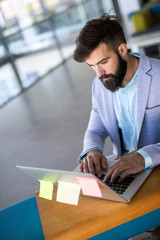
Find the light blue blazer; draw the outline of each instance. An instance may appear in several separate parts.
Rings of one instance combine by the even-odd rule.
[[[140,59],[138,74],[137,97],[136,123],[137,125],[137,149],[143,149],[151,158],[153,167],[160,164],[160,60],[149,58],[140,54],[139,53]],[[87,152],[94,148],[96,148],[103,152],[104,145],[106,137],[110,136],[112,142],[113,148],[113,153],[116,157],[121,156],[121,142],[116,118],[113,103],[113,99],[112,92],[106,89],[103,85],[101,81],[96,77],[93,82],[92,95],[92,108],[89,122],[88,127],[85,134],[83,151],[78,160],[81,161]]]

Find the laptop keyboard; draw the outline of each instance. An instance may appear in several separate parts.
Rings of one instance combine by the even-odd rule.
[[[108,186],[117,193],[119,194],[123,194],[132,182],[134,179],[134,177],[130,176],[126,177],[122,182],[119,182],[119,180],[120,176],[118,176],[114,181],[113,183],[110,183],[109,179],[105,184]],[[99,179],[103,181],[103,180],[105,176],[104,173]]]

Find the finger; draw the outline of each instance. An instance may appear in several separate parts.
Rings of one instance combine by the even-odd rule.
[[[122,182],[127,176],[131,174],[129,170],[127,170],[123,172],[120,177],[119,182]]]
[[[111,183],[113,183],[117,176],[123,171],[124,171],[124,169],[122,165],[120,163],[117,167],[117,163],[116,163],[112,165],[107,172],[107,173],[104,179],[104,182],[107,182],[109,179]]]
[[[120,173],[121,171],[119,169],[115,169],[115,170],[112,174],[110,180],[111,183],[113,183]]]
[[[113,169],[109,169],[106,174],[104,178],[103,182],[107,182],[111,177],[111,176],[113,173]]]
[[[110,167],[107,172],[103,181],[104,182],[108,182],[106,181],[110,180],[111,177],[113,173],[117,167],[117,162],[116,162],[111,166]]]
[[[99,177],[101,177],[102,173],[101,162],[100,164],[99,158],[97,161],[97,158],[94,162],[95,166],[98,176]]]
[[[80,171],[83,172],[83,160],[80,165]]]
[[[87,173],[89,172],[88,165],[88,161],[87,156],[84,160],[83,165],[83,171]]]
[[[102,163],[100,164],[102,164],[102,168],[105,169],[107,169],[107,160],[103,155],[102,159]]]
[[[88,163],[89,172],[93,174],[95,174],[94,166],[93,162],[94,161],[90,159],[90,161]]]
[[[125,175],[125,173],[127,174],[129,172],[130,175],[129,169],[129,165],[125,165],[127,164],[123,165],[125,164],[121,163],[117,166],[114,167],[116,167],[113,172],[111,177],[110,181],[112,184],[119,175],[120,177],[119,181],[121,181],[128,175]]]
[[[96,170],[96,172],[100,178],[101,174],[101,166],[100,162],[99,157],[96,157],[96,158],[90,155],[87,157],[88,167],[89,172],[91,169],[91,171],[94,175]]]

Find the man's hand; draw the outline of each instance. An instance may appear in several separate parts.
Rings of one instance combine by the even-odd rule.
[[[123,181],[124,178],[131,174],[133,174],[137,173],[141,171],[145,168],[145,161],[143,157],[138,153],[135,152],[137,151],[135,151],[128,154],[122,156],[118,158],[117,159],[116,163],[115,163],[109,168],[103,181],[106,182],[110,179],[111,184],[113,182],[119,174],[121,174],[120,177],[119,181]]]
[[[107,161],[104,155],[102,155],[102,153],[98,150],[93,150],[89,152],[88,151],[87,155],[82,161],[80,165],[80,171],[83,172],[95,174],[95,169],[96,169],[98,176],[101,177],[102,172],[102,168],[105,169],[107,169]]]

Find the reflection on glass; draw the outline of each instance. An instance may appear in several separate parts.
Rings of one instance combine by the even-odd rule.
[[[3,58],[5,56],[6,52],[4,45],[0,44],[0,58]]]
[[[7,101],[13,97],[14,97],[19,94],[21,90],[16,78],[10,64],[7,64],[2,67],[1,65],[0,72],[0,106],[1,106]]]
[[[75,41],[78,34],[81,28],[85,25],[86,21],[90,20],[91,19],[100,17],[102,14],[107,13],[112,9],[113,9],[113,6],[112,1],[108,1],[107,5],[105,0],[91,0],[89,1],[82,1],[82,3],[67,10],[67,11],[55,16],[53,20],[55,25],[56,30],[56,34],[60,42],[61,48],[62,46],[62,51],[64,58],[68,58],[68,56],[72,55],[73,52],[75,47]],[[114,13],[112,10],[112,14]]]
[[[17,73],[24,88],[28,88],[30,86],[59,64],[72,55],[75,47],[75,40],[80,30],[88,20],[99,17],[104,13],[109,13],[114,14],[113,5],[111,0],[89,0],[85,1],[79,0],[69,0],[65,1],[57,0],[37,0],[33,1],[29,0],[13,0],[11,4],[10,0],[8,5],[5,4],[6,1],[0,1],[0,6],[1,10],[0,15],[0,24],[2,35],[7,36],[5,39],[5,48],[0,41],[0,55],[1,59],[0,62],[1,66],[0,71],[0,106],[6,101],[19,93],[23,89],[20,89],[18,81],[15,77],[13,70]],[[13,69],[10,64],[12,62]],[[3,17],[1,12],[3,12]]]
[[[42,23],[28,28],[14,35],[7,39],[10,52],[16,54],[20,54],[29,53],[44,49],[48,47],[53,46],[55,45],[54,34],[54,32],[49,29],[48,26],[48,22],[42,22]]]
[[[22,83],[23,87],[26,88],[33,84],[35,82],[41,77],[56,66],[60,64],[63,60],[58,48],[57,47],[57,40],[55,37],[55,32],[53,27],[48,20],[25,29],[19,33],[15,35],[8,38],[8,46],[11,53],[20,56],[15,60],[16,64]]]
[[[20,75],[24,88],[26,88],[33,84],[33,83],[37,81],[37,79],[44,75],[50,70],[54,67],[61,63],[62,60],[60,55],[57,49],[56,48],[52,50],[45,50],[45,52],[41,52],[33,55],[29,55],[18,59],[16,61],[16,65]]]

